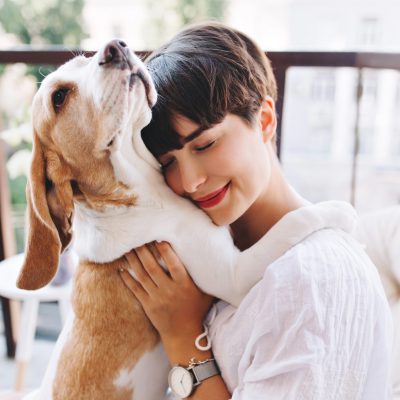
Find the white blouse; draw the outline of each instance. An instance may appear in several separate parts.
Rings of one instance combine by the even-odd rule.
[[[216,316],[208,321],[214,354],[233,400],[330,400],[383,400],[390,399],[390,356],[392,341],[391,315],[378,273],[361,246],[348,232],[354,218],[354,211],[345,202],[336,229],[328,221],[324,227],[324,219],[329,220],[329,211],[333,203],[327,202],[299,209],[285,216],[285,227],[290,226],[290,218],[296,220],[293,230],[279,229],[280,220],[267,235],[272,235],[265,250],[267,260],[269,251],[276,252],[276,246],[285,239],[282,235],[296,236],[296,243],[267,267],[263,278],[249,293],[237,309],[221,301],[216,306]],[[310,211],[321,222],[310,233]],[[334,202],[337,210],[338,202]]]

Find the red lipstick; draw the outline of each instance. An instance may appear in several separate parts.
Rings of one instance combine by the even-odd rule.
[[[194,200],[197,205],[202,208],[210,208],[215,206],[221,202],[224,198],[227,191],[229,187],[230,183],[229,182],[226,186],[201,198],[197,199]]]

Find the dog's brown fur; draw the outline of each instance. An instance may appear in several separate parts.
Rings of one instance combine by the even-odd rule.
[[[121,368],[131,369],[143,353],[153,348],[159,341],[158,335],[152,326],[145,317],[138,302],[133,301],[131,294],[122,284],[117,270],[124,265],[124,259],[107,264],[82,263],[76,276],[73,297],[73,304],[76,316],[74,330],[74,334],[62,352],[54,385],[54,400],[76,399],[87,400],[91,399],[132,400],[132,390],[126,389],[117,390],[109,377],[115,377]],[[85,357],[86,364],[82,366],[80,357],[71,357],[71,354],[79,354],[85,352],[90,348],[90,357]],[[125,332],[132,332],[130,336],[126,338]],[[88,294],[99,293],[97,297]],[[106,352],[108,358],[103,358]],[[118,326],[124,324],[123,329]]]
[[[72,239],[72,219],[74,208],[74,199],[84,203],[91,208],[101,209],[106,205],[135,205],[135,196],[128,188],[116,180],[108,153],[101,144],[107,141],[107,133],[101,125],[101,115],[96,115],[88,99],[81,99],[78,87],[71,87],[67,105],[57,112],[52,109],[50,94],[65,83],[54,81],[35,97],[33,108],[34,135],[33,140],[33,156],[27,189],[29,229],[25,261],[17,283],[22,289],[37,289],[49,283],[56,273],[60,254]],[[81,260],[76,275],[72,301],[75,314],[73,331],[60,356],[52,395],[56,400],[132,399],[134,388],[119,390],[112,384],[121,368],[132,368],[141,355],[153,348],[159,341],[158,335],[146,317],[142,309],[119,277],[118,270],[127,261],[123,258],[107,264],[97,264]],[[124,336],[124,332],[133,332],[130,337]],[[77,115],[87,117],[79,119]]]

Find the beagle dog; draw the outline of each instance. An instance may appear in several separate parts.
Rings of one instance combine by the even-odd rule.
[[[25,261],[17,283],[20,288],[33,290],[50,283],[56,272],[60,254],[70,243],[74,234],[73,246],[80,260],[74,279],[72,299],[73,317],[61,334],[41,388],[32,398],[40,400],[102,400],[160,400],[166,392],[169,365],[156,331],[133,296],[125,286],[118,273],[121,267],[128,268],[124,254],[136,247],[157,240],[170,242],[195,282],[202,290],[237,306],[244,296],[261,278],[266,267],[291,245],[291,236],[279,246],[268,246],[268,234],[247,251],[240,252],[234,245],[227,228],[215,226],[206,214],[189,201],[178,196],[165,184],[159,164],[142,142],[140,131],[151,120],[151,108],[155,104],[157,95],[149,74],[144,65],[122,41],[113,40],[92,57],[77,56],[45,78],[33,100],[32,119],[34,131],[32,164],[27,189],[28,211],[28,235]]]

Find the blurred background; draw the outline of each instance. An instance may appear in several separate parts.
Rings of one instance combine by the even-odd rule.
[[[266,52],[336,52],[338,57],[346,52],[400,53],[400,1],[394,0],[189,0],[0,0],[0,51],[36,49],[66,49],[71,51],[71,58],[77,49],[96,50],[111,38],[123,38],[133,50],[154,50],[188,23],[210,19],[222,21],[241,30],[253,38]],[[295,188],[305,197],[312,201],[335,199],[351,201],[361,213],[400,203],[400,63],[394,69],[375,68],[299,67],[288,67],[286,74],[281,121],[281,159],[284,171]],[[24,251],[24,236],[25,188],[31,148],[30,105],[34,94],[44,76],[55,68],[51,65],[35,65],[19,63],[0,64],[0,137],[5,143],[6,162],[11,204],[11,217],[17,252]],[[44,341],[43,348],[37,347],[38,356],[35,372],[28,376],[28,385],[37,387],[53,342],[59,332],[60,324],[50,304],[40,309],[37,336]],[[0,351],[0,358],[4,357],[4,363],[0,362],[0,389],[11,387],[13,378],[12,363]]]
[[[0,50],[58,48],[96,50],[112,37],[124,38],[134,50],[150,50],[156,48],[189,22],[211,19],[223,21],[250,35],[267,51],[337,51],[400,52],[399,1],[313,0],[169,0],[161,2],[153,0],[0,0]],[[285,87],[281,158],[284,169],[295,188],[312,202],[330,198],[351,200],[361,212],[400,202],[400,81],[398,70],[363,69],[363,88],[358,119],[360,139],[356,182],[352,189],[354,139],[356,120],[357,70],[349,68],[312,68],[294,67],[288,69]],[[0,66],[0,136],[9,144],[7,168],[9,175],[14,220],[19,251],[23,248],[23,234],[26,173],[29,163],[31,132],[29,122],[29,113],[32,97],[43,77],[52,70],[51,66],[35,66],[17,63]]]

